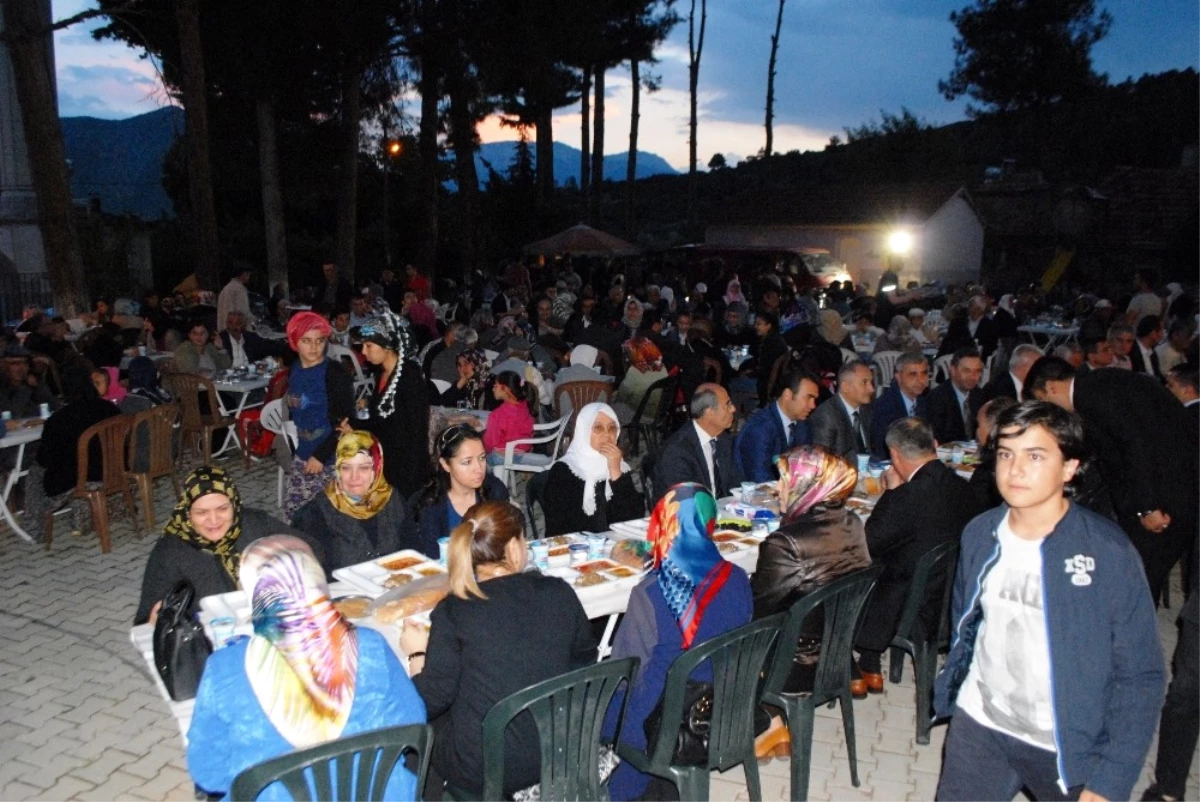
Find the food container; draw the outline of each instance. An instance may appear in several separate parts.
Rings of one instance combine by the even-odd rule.
[[[573,543],[568,546],[570,562],[572,566],[587,562],[589,557],[589,547],[587,543]]]

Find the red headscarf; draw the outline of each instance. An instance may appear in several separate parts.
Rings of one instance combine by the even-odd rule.
[[[293,315],[289,320],[286,327],[287,340],[292,350],[298,352],[299,342],[302,337],[310,331],[317,330],[326,337],[330,335],[332,331],[331,325],[323,316],[309,311],[302,311]]]

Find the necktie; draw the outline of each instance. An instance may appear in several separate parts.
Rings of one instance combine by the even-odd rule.
[[[862,430],[860,413],[856,410],[852,416],[852,423],[855,433],[857,448],[857,453],[867,453],[867,448],[865,438]]]
[[[719,496],[721,491],[722,482],[721,475],[721,470],[718,457],[717,439],[713,439],[708,442],[712,453],[713,475],[713,486],[712,490],[714,497]]]
[[[969,407],[969,399],[964,399],[962,406],[962,412],[964,439],[971,439],[970,436],[972,431],[970,410]]]
[[[1157,378],[1161,379],[1162,375],[1161,373],[1159,359],[1156,351],[1152,349],[1150,352],[1150,357],[1151,375]]]
[[[789,427],[789,448],[794,448],[799,445],[798,439],[799,437],[799,433],[800,421],[793,421]]]

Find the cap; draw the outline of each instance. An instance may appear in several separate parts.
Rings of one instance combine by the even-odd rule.
[[[1113,305],[1110,300],[1104,299],[1100,299],[1095,303],[1094,308],[1111,308]]]
[[[916,317],[924,317],[926,314],[924,310],[918,307],[913,307],[907,313],[909,318]]]

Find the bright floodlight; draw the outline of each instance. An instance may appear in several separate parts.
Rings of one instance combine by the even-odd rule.
[[[912,244],[912,236],[907,231],[897,230],[890,234],[888,241],[889,250],[898,255],[902,255],[906,254],[911,250]]]

